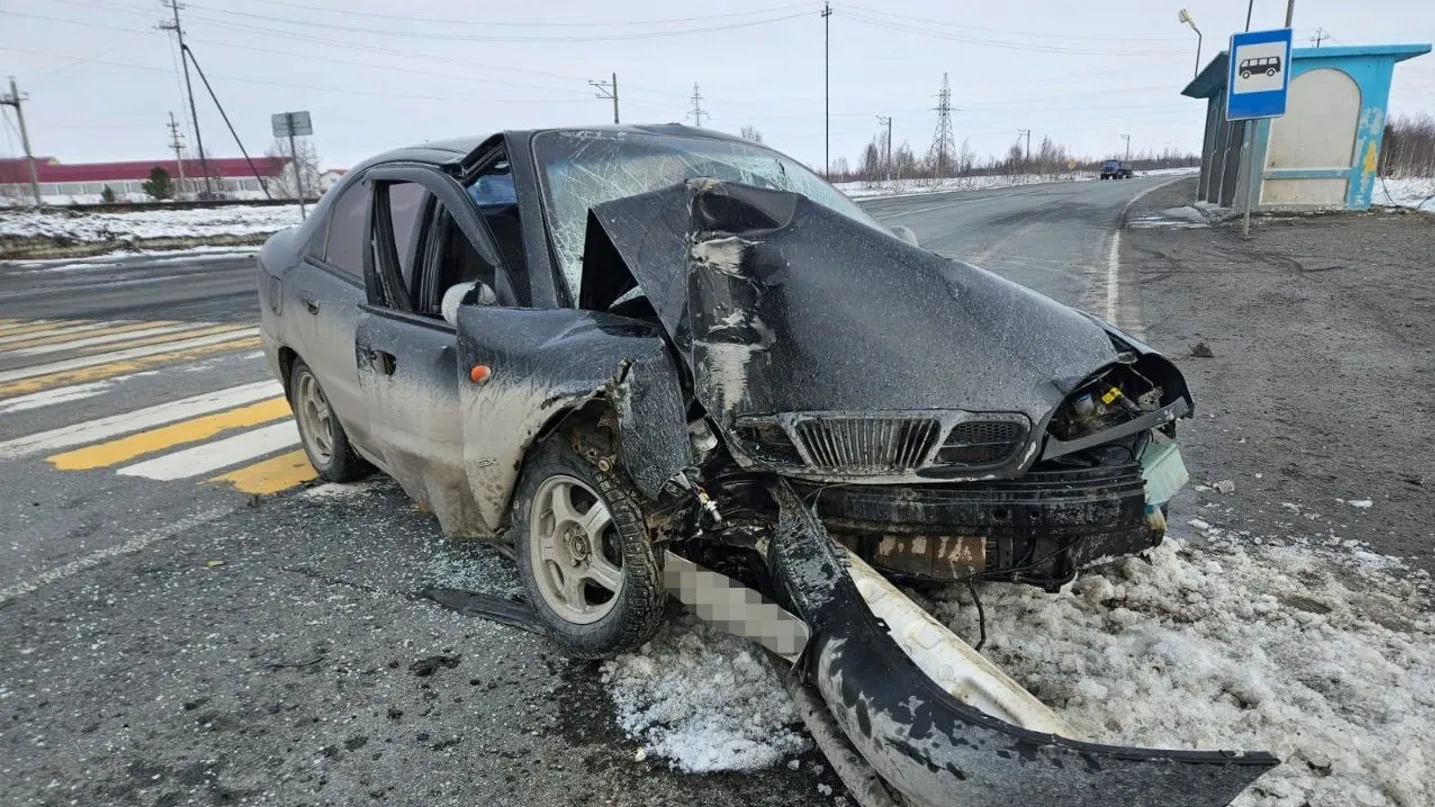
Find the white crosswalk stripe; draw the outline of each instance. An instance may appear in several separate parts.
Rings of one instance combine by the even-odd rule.
[[[298,444],[299,434],[293,419],[190,448],[169,453],[156,458],[120,468],[117,472],[121,475],[142,477],[163,481],[184,479],[205,475],[267,455]]]

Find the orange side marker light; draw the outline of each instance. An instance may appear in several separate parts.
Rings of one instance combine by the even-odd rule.
[[[482,384],[489,380],[492,374],[491,368],[487,365],[479,364],[472,367],[470,373],[470,380],[476,384]]]

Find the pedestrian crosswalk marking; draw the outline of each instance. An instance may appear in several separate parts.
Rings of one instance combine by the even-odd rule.
[[[210,323],[145,322],[87,333],[74,334],[70,333],[56,339],[44,339],[7,346],[0,346],[0,355],[31,356],[104,346],[139,338],[196,331]]]
[[[209,482],[228,483],[241,492],[259,495],[266,495],[280,492],[315,479],[318,475],[303,449],[297,449],[213,478]]]
[[[83,336],[92,336],[100,333],[117,332],[145,327],[156,324],[151,322],[133,322],[125,320],[74,324],[64,328],[41,333],[23,333],[5,336],[0,336],[0,351],[26,346],[65,341]]]
[[[109,470],[122,477],[159,481],[200,480],[249,494],[270,495],[313,481],[318,475],[300,445],[300,438],[281,384],[267,379],[19,437],[0,439],[0,461],[40,454],[59,472]],[[258,329],[247,323],[163,320],[10,319],[0,320],[0,418],[14,412],[81,400],[103,394],[119,395],[118,380],[209,355],[261,347]],[[15,421],[0,420],[0,437]]]
[[[292,419],[226,438],[162,455],[158,457],[120,468],[117,473],[128,476],[136,476],[162,481],[184,479],[211,473],[262,457],[298,444],[299,436],[296,425]]]
[[[15,395],[26,394],[69,384],[75,384],[118,376],[174,362],[198,358],[220,352],[260,347],[263,340],[256,336],[232,341],[219,341],[214,343],[172,352],[148,354],[140,358],[97,365],[4,383],[0,383],[0,399]],[[232,338],[244,332],[233,332],[208,339]],[[166,349],[173,347],[172,343],[155,347]],[[149,350],[153,348],[140,348],[137,350]]]
[[[72,358],[50,363],[0,371],[0,383],[54,374],[114,362],[147,357],[173,350],[201,347],[242,337],[258,336],[258,329],[238,326],[222,326],[224,330],[196,338],[141,346]]]
[[[290,416],[289,404],[282,396],[270,399],[215,414],[203,416],[59,454],[46,458],[59,470],[84,470],[111,466],[155,452],[205,440],[224,433],[265,423]]]
[[[0,460],[11,459],[41,452],[54,451],[104,440],[232,408],[282,394],[283,388],[277,381],[265,380],[222,389],[115,415],[0,442]]]
[[[0,326],[0,336],[19,335],[49,331],[64,327],[69,324],[86,324],[86,320],[59,321],[45,320],[41,319],[28,321],[13,325]]]

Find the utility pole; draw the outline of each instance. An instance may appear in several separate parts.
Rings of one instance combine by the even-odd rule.
[[[589,80],[588,83],[596,89],[596,97],[602,99],[611,99],[613,103],[613,121],[615,125],[619,124],[619,107],[618,84],[616,73],[612,73],[611,82]]]
[[[1295,4],[1295,0],[1287,0],[1287,8],[1285,22],[1285,28],[1292,28],[1294,10]]]
[[[1330,38],[1330,35],[1323,28],[1319,27],[1316,30],[1316,35],[1308,40],[1314,43],[1314,47],[1319,48],[1323,40]]]
[[[1130,140],[1131,136],[1128,134],[1121,134],[1120,137],[1124,138],[1126,143],[1125,162],[1130,163]]]
[[[830,3],[824,1],[824,8],[821,15],[824,20],[824,156],[825,175],[830,177],[831,170],[830,155],[830,17],[832,13]]]
[[[892,117],[877,115],[876,119],[887,127],[886,150],[887,180],[891,182],[893,178],[892,145]]]
[[[1025,160],[1029,165],[1030,161],[1030,143],[1031,129],[1018,129],[1019,140],[1024,135],[1026,139]]]
[[[185,6],[177,0],[164,0],[164,5],[173,11],[173,22],[161,22],[158,26],[159,30],[174,31],[177,37],[189,107],[205,186],[206,195],[212,194],[212,186],[201,134],[192,88],[188,62],[185,58],[185,46],[179,12]]]
[[[0,96],[0,105],[14,106],[22,142],[27,161],[33,198],[36,206],[43,204],[38,181],[36,166],[29,139],[23,112],[22,104],[25,97],[18,90],[15,79],[12,75],[9,80],[10,91],[8,95]]]
[[[179,177],[179,190],[182,195],[185,191],[186,180],[183,153],[183,141],[180,129],[171,110],[169,114],[169,122],[167,126],[171,135],[170,147],[175,153]]]
[[[688,116],[693,118],[695,127],[701,127],[703,116],[711,116],[702,110],[701,105],[702,96],[699,91],[699,85],[695,82],[694,87],[693,94],[690,98],[693,104],[693,108],[689,111]]]

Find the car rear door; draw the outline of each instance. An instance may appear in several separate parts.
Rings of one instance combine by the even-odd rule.
[[[358,177],[346,184],[327,212],[327,217],[305,247],[296,268],[285,276],[286,297],[283,308],[287,322],[283,339],[313,371],[352,444],[367,456],[373,453],[365,402],[359,387],[353,342],[361,306],[366,300],[364,281],[364,254],[368,239],[371,192],[367,179]]]
[[[427,506],[437,517],[445,534],[485,538],[491,532],[477,514],[464,469],[464,443],[458,386],[459,374],[455,328],[442,319],[440,307],[443,291],[456,279],[482,279],[491,286],[507,286],[497,281],[499,259],[471,203],[454,180],[432,168],[420,166],[390,166],[373,172],[372,262],[367,277],[368,300],[361,308],[353,347],[373,438],[389,471],[411,497]]]

